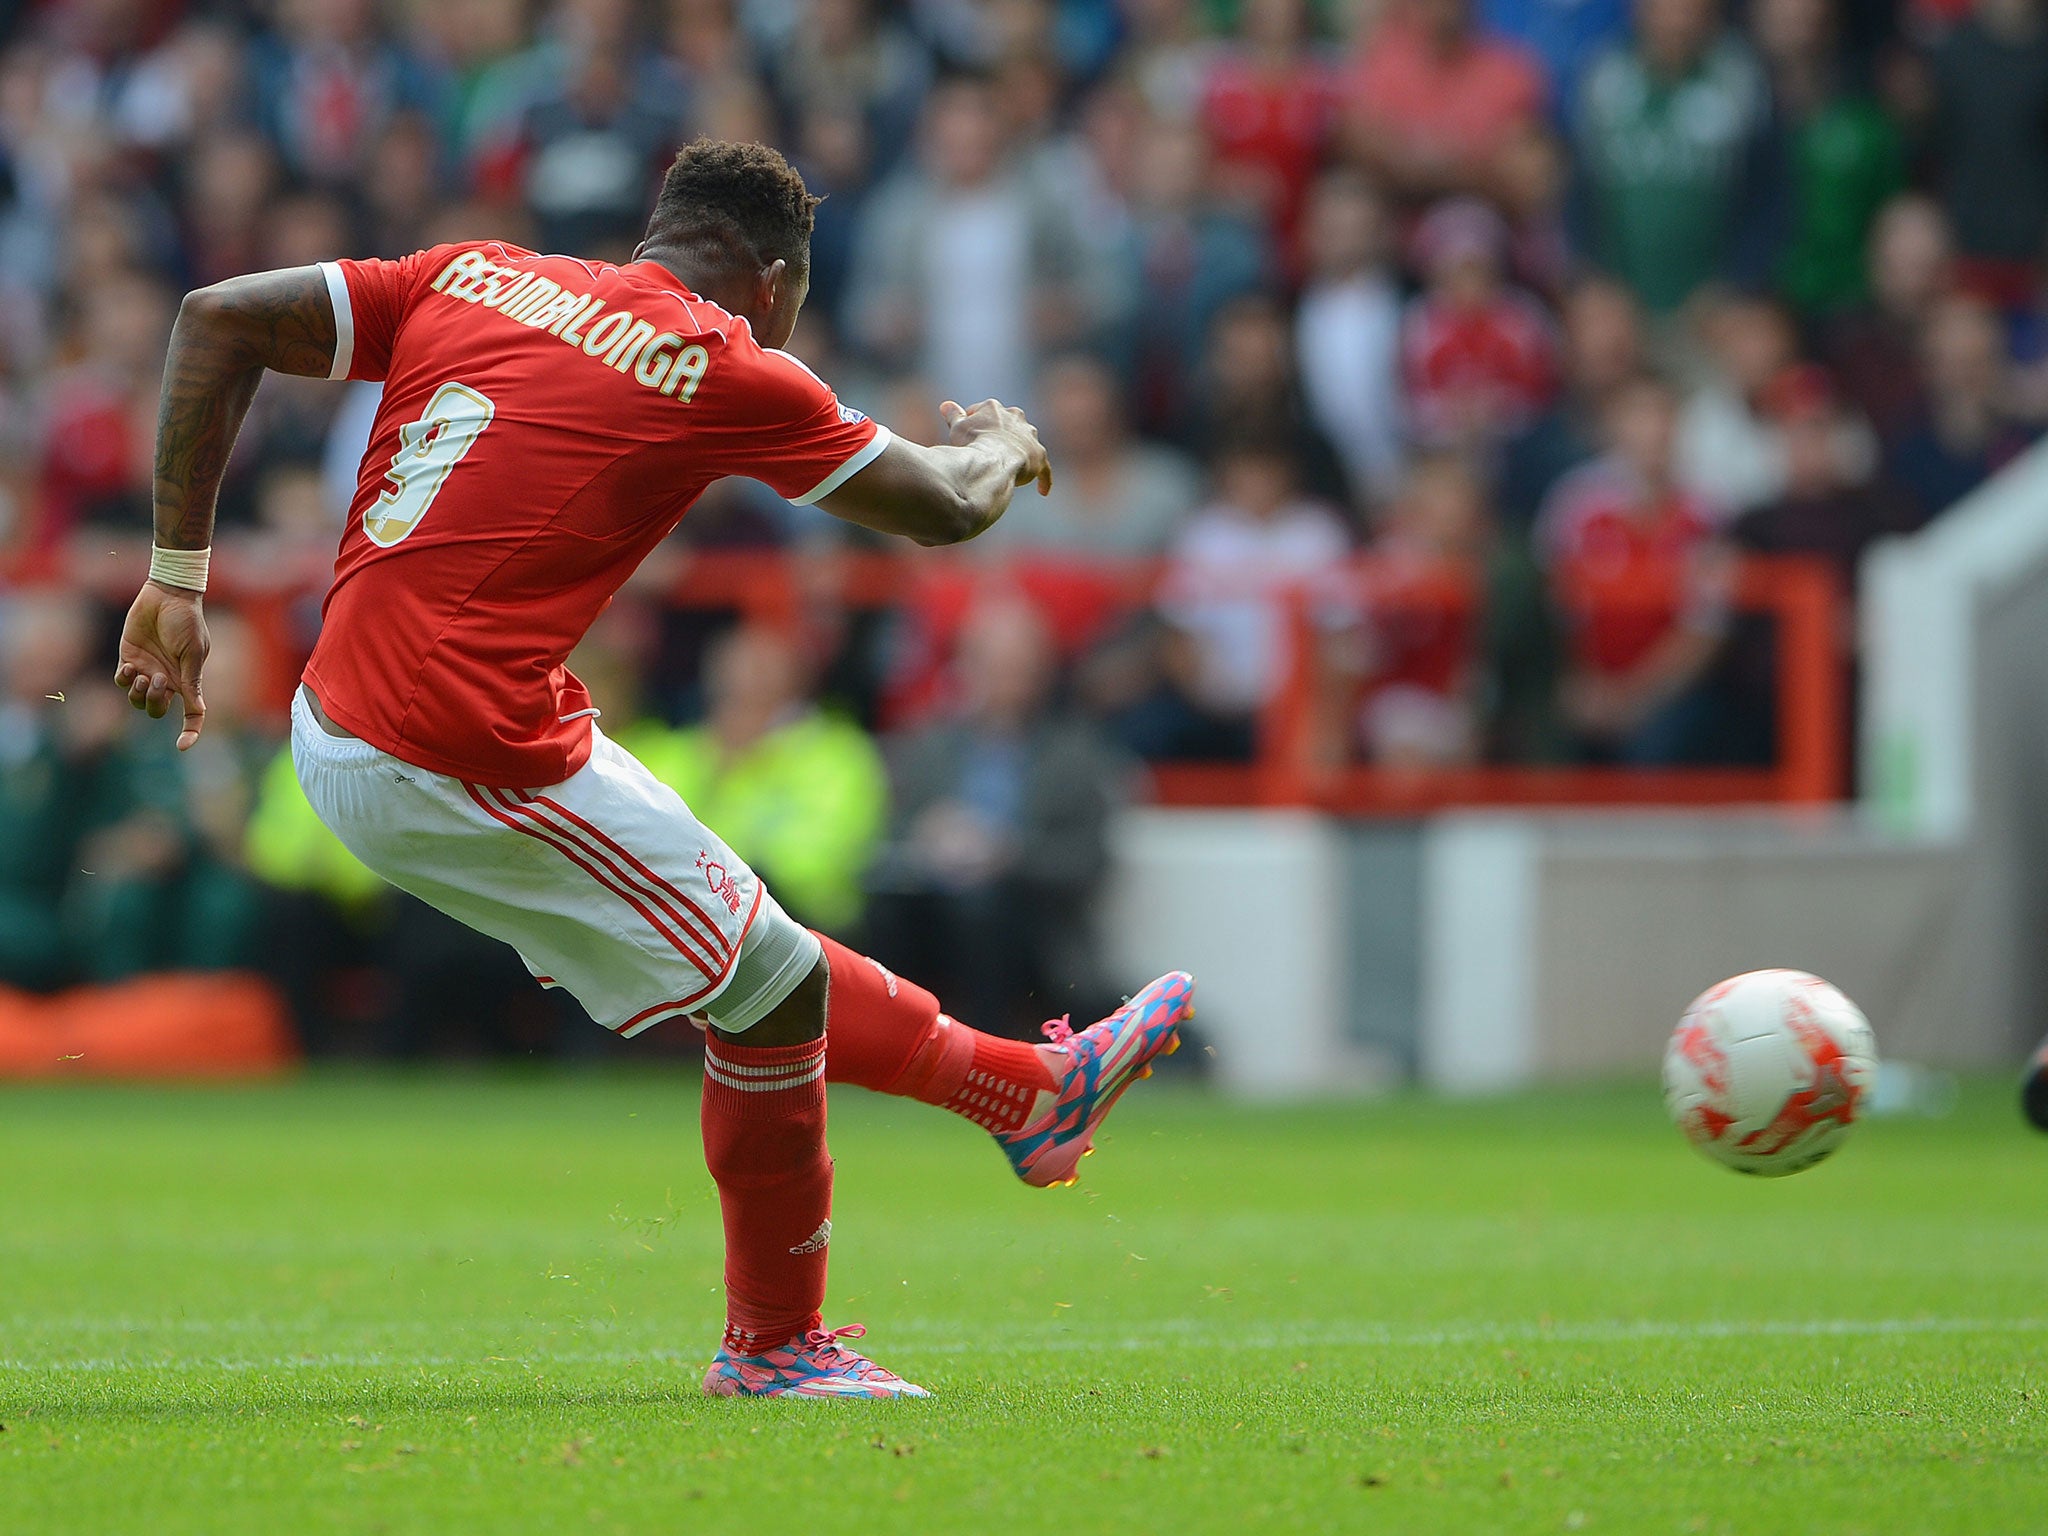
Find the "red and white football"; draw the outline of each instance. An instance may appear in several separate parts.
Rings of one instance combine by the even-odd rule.
[[[1702,1154],[1740,1172],[1780,1177],[1811,1167],[1837,1149],[1858,1117],[1876,1078],[1877,1058],[1873,1032],[1861,1011],[1838,989],[1816,976],[1795,970],[1775,969],[1744,973],[1713,986],[1691,1004],[1670,1040],[1663,1063],[1665,1102],[1677,1126]]]

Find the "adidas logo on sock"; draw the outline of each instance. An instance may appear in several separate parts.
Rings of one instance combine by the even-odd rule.
[[[832,1233],[832,1224],[829,1218],[825,1218],[820,1224],[814,1233],[802,1243],[789,1249],[791,1255],[807,1255],[824,1251],[829,1245]]]

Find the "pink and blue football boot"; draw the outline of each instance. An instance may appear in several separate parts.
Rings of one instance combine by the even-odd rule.
[[[1194,978],[1185,972],[1172,972],[1148,984],[1117,1012],[1077,1033],[1062,1019],[1044,1026],[1051,1046],[1038,1048],[1059,1081],[1058,1097],[1051,1108],[1013,1132],[994,1134],[1019,1177],[1036,1188],[1075,1184],[1077,1163],[1093,1150],[1093,1134],[1131,1084],[1152,1074],[1152,1061],[1179,1049],[1179,1026],[1193,1016]]]
[[[862,1355],[841,1345],[841,1340],[861,1338],[865,1333],[864,1325],[854,1324],[832,1330],[813,1329],[775,1349],[752,1355],[736,1354],[722,1347],[709,1365],[702,1388],[710,1396],[884,1398],[923,1398],[931,1395],[923,1388],[906,1381]]]

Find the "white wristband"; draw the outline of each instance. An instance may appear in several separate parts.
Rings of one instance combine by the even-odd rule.
[[[184,589],[200,592],[206,590],[211,549],[187,550],[169,549],[153,546],[149,570],[150,579]]]

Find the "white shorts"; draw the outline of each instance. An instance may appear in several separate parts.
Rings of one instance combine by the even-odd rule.
[[[568,989],[598,1023],[629,1037],[673,1016],[705,1014],[724,1031],[743,1031],[787,997],[818,962],[818,940],[783,913],[752,870],[696,818],[682,799],[594,726],[590,761],[563,783],[533,791],[478,786],[406,763],[357,738],[333,735],[321,726],[301,693],[294,697],[292,745],[297,774],[313,809],[349,850],[385,879],[477,930],[510,944],[543,985]]]

